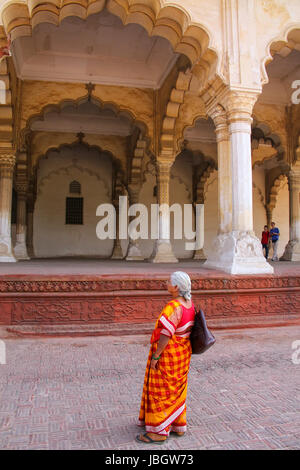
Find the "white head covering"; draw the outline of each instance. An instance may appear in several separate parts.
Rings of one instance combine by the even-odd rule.
[[[191,300],[191,280],[188,274],[184,272],[178,271],[173,273],[172,273],[170,278],[172,286],[177,286],[179,290],[179,295],[183,297],[187,300]]]

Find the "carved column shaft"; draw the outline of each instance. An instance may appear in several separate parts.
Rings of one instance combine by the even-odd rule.
[[[135,261],[144,260],[144,256],[142,254],[138,245],[138,240],[131,237],[130,230],[130,224],[129,227],[129,241],[128,250],[126,258],[126,260],[131,261]],[[139,198],[140,186],[138,185],[132,184],[134,185],[129,185],[128,192],[129,190],[129,205],[131,206],[135,204],[138,204]],[[129,220],[129,224],[135,217],[130,215]]]
[[[280,260],[291,261],[300,261],[300,170],[298,162],[297,162],[294,169],[290,171],[288,178],[289,184],[289,208],[290,210],[289,215],[290,229],[289,240],[285,248],[285,250]]]
[[[170,224],[169,201],[170,170],[174,160],[168,159],[158,159],[157,166],[158,174],[157,172],[158,194],[158,203],[160,207],[158,218],[158,239],[155,245],[155,255],[152,261],[157,263],[164,262],[178,262],[177,258],[174,256],[170,240]]]
[[[16,159],[14,155],[6,154],[0,154],[0,261],[6,262],[7,261],[16,261],[16,260],[12,252],[11,239],[11,219],[12,197],[13,176]]]
[[[232,188],[232,227],[233,231],[253,231],[253,203],[252,174],[251,145],[251,126],[252,120],[251,113],[246,111],[238,111],[234,109],[229,112],[229,130],[231,146],[231,152]]]
[[[231,147],[228,124],[227,122],[226,113],[224,112],[216,112],[213,118],[216,128],[216,134],[218,150],[218,210],[219,226],[218,233],[229,233],[232,229],[232,185],[231,152]]]
[[[118,197],[113,203],[115,208],[116,214],[116,238],[114,244],[113,252],[111,258],[114,259],[122,259],[124,258],[120,240],[119,235],[119,202]]]
[[[32,208],[30,204],[28,209],[27,216],[27,242],[27,252],[29,257],[32,258],[36,255],[34,254],[33,239],[33,206]]]
[[[196,240],[197,240],[199,244],[199,248],[195,251],[193,258],[193,259],[200,260],[205,260],[206,256],[204,252],[204,233],[205,235],[204,226],[205,222],[204,221],[204,201],[203,197],[201,198],[197,198],[196,203],[197,207],[198,205],[198,214],[196,210],[196,218],[198,216],[198,220],[196,220]]]
[[[16,181],[15,186],[17,193],[17,209],[16,232],[16,244],[14,250],[15,256],[19,259],[29,259],[27,252],[26,240],[27,224],[27,215],[26,211],[28,187],[27,166],[27,155],[24,151],[19,153],[17,157],[16,168]]]
[[[289,190],[290,212],[290,240],[295,240],[300,241],[300,172],[296,173],[292,171],[289,175]]]
[[[27,182],[16,182],[17,200],[17,212],[16,233],[16,237],[15,256],[19,259],[29,259],[27,251],[26,243],[27,225],[27,215],[26,211],[27,193],[28,186]]]

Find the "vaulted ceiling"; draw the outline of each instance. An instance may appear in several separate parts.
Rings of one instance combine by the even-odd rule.
[[[168,40],[157,36],[149,36],[144,28],[136,24],[129,24],[124,26],[121,20],[106,10],[90,16],[85,21],[75,17],[68,17],[61,22],[59,26],[48,23],[41,23],[34,28],[31,36],[25,36],[16,38],[13,43],[13,55],[18,75],[21,79],[35,79],[74,82],[89,82],[104,84],[151,88],[155,89],[160,87],[179,55],[174,53]]]

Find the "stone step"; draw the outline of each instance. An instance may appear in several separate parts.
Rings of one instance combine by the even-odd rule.
[[[57,324],[53,325],[41,324],[34,324],[30,325],[26,324],[5,326],[2,330],[5,329],[7,333],[20,337],[43,336],[106,336],[110,335],[117,336],[127,335],[146,334],[152,333],[154,327],[153,323],[145,324],[124,324],[67,324],[61,325]]]
[[[127,323],[111,324],[100,324],[102,323],[90,324],[24,324],[0,326],[0,337],[34,337],[81,336],[114,336],[151,334],[154,327],[154,322],[146,323],[131,324]],[[263,316],[258,315],[247,318],[242,317],[230,318],[226,317],[210,319],[207,319],[208,327],[213,330],[239,329],[248,328],[300,325],[300,315],[291,314],[289,315],[284,315]]]

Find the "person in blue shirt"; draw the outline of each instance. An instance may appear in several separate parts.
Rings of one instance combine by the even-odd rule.
[[[280,234],[280,230],[275,226],[275,222],[272,222],[271,225],[270,235],[272,242],[273,252],[272,261],[278,261],[277,251],[278,247],[278,243]]]

